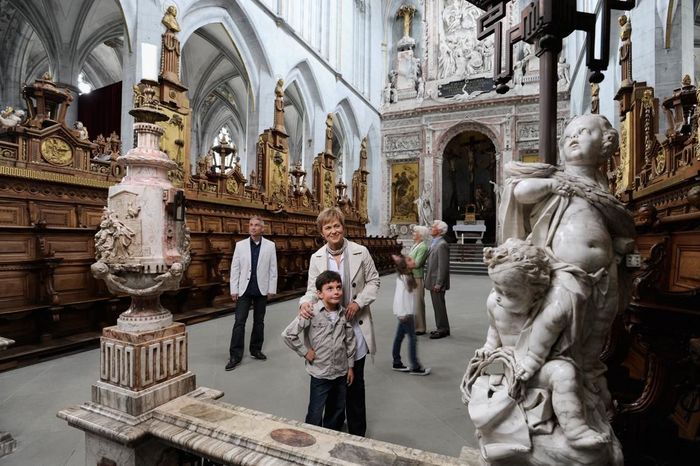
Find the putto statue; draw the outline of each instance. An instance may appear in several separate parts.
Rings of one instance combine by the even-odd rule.
[[[78,137],[82,140],[89,140],[89,135],[88,130],[81,121],[76,121],[74,124],[74,128],[78,133]]]
[[[485,250],[485,258],[494,286],[486,304],[491,322],[486,342],[471,361],[462,384],[463,396],[475,425],[484,459],[491,464],[622,464],[622,451],[608,420],[612,405],[600,356],[615,314],[628,303],[628,277],[622,256],[633,251],[634,223],[625,208],[609,191],[606,179],[597,167],[616,150],[619,137],[606,118],[596,115],[574,117],[565,130],[559,146],[563,165],[511,163],[505,167],[507,178],[499,213],[501,228],[499,236],[500,247]]]
[[[25,116],[25,112],[22,110],[16,110],[12,107],[6,107],[0,114],[0,127],[12,128],[16,126],[23,120]]]

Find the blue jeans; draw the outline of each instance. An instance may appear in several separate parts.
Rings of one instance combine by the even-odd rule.
[[[394,365],[402,364],[400,351],[404,336],[408,337],[409,356],[411,369],[416,369],[420,367],[417,356],[417,347],[414,320],[414,316],[410,315],[404,317],[404,321],[398,319],[398,324],[395,337],[394,339],[392,352]]]
[[[344,420],[344,415],[346,400],[346,394],[347,380],[345,375],[334,379],[322,379],[311,376],[310,385],[310,395],[308,409],[305,421],[306,423],[320,426],[339,431],[341,430]]]

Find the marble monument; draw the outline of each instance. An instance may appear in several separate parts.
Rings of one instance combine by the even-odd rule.
[[[560,142],[561,166],[538,163],[510,163],[505,168],[507,177],[499,212],[500,229],[499,247],[485,250],[484,257],[494,284],[487,305],[491,325],[484,345],[471,360],[462,383],[463,397],[475,426],[483,459],[490,464],[623,464],[622,449],[608,422],[613,408],[604,373],[607,367],[599,360],[614,317],[628,302],[628,275],[623,257],[634,250],[634,226],[631,215],[610,192],[600,166],[618,147],[618,135],[606,118],[598,115],[583,115],[573,119],[565,129]]]

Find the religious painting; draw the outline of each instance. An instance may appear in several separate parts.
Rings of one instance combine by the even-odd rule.
[[[412,162],[402,162],[391,164],[391,218],[390,223],[395,224],[411,224],[418,223],[418,217],[417,206],[415,202],[420,193],[419,184],[419,164],[417,160]]]
[[[540,162],[539,153],[537,152],[522,152],[521,155],[521,161],[527,163],[536,163]]]

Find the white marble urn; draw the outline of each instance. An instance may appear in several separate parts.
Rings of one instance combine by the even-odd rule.
[[[172,315],[160,305],[159,298],[163,292],[178,288],[183,273],[190,261],[190,238],[184,219],[184,196],[181,190],[174,188],[168,177],[168,171],[176,168],[176,163],[159,149],[159,140],[164,131],[156,122],[166,120],[167,116],[161,112],[153,88],[146,85],[143,91],[135,87],[134,109],[129,112],[135,117],[134,131],[137,135],[137,146],[117,160],[126,167],[126,175],[119,184],[109,188],[108,205],[104,210],[99,230],[95,236],[96,262],[91,268],[95,278],[103,279],[112,293],[132,295],[132,305],[118,318],[119,330],[142,332],[164,328],[172,323]]]

